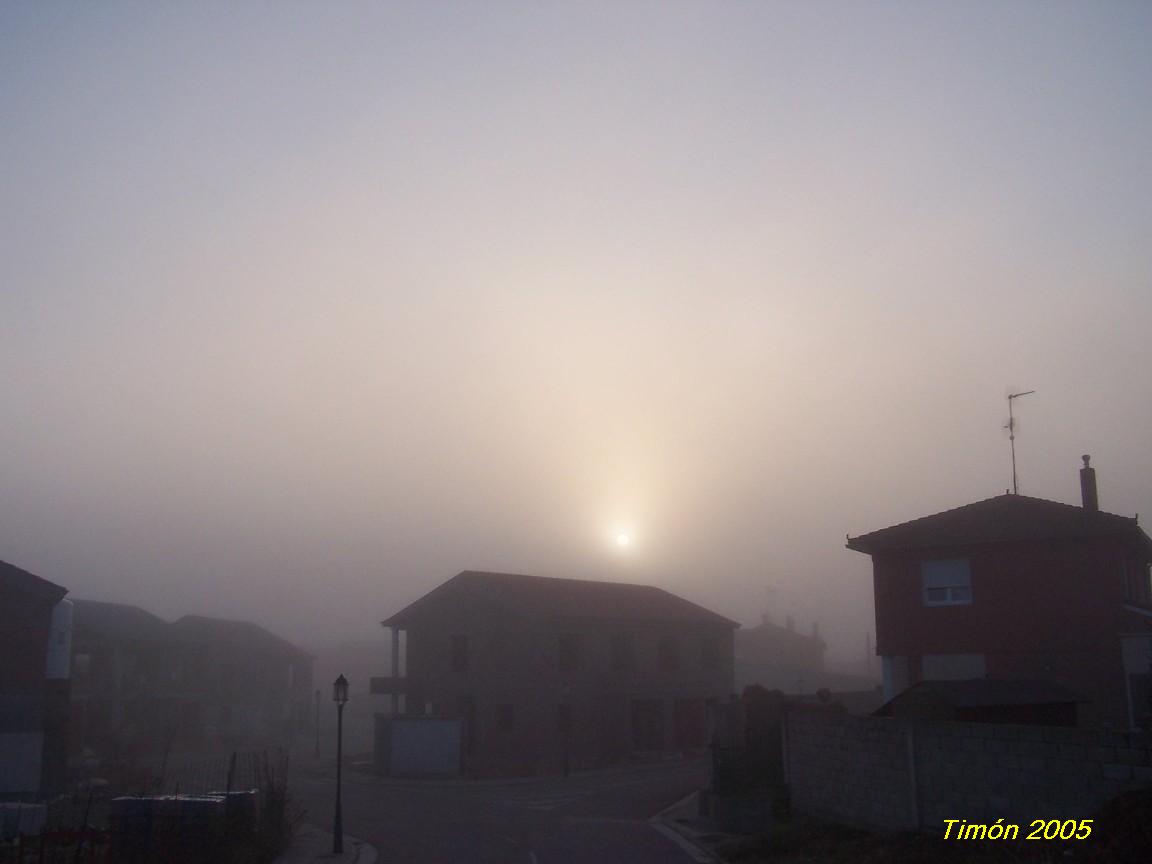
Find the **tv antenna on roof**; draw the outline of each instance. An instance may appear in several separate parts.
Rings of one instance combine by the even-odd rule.
[[[1008,429],[1011,449],[1012,470],[1013,480],[1013,494],[1018,494],[1018,485],[1014,442],[1015,438],[1015,424],[1013,412],[1013,400],[1037,392],[1034,390],[1013,393],[1009,393],[1007,397],[1009,410],[1009,422],[1004,428]]]

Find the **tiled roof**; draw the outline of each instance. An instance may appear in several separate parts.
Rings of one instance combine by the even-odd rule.
[[[187,614],[173,623],[133,605],[87,600],[74,600],[74,627],[77,635],[141,641],[192,644],[218,644],[238,650],[251,650],[258,648],[277,653],[311,657],[306,652],[252,622],[227,620]]]
[[[218,645],[248,651],[259,648],[275,653],[292,655],[313,660],[310,654],[253,622],[222,619],[196,615],[185,615],[170,625],[179,639],[189,643]]]
[[[1055,704],[1088,701],[1060,685],[1045,680],[980,678],[959,680],[919,682],[896,696],[879,709],[875,714],[883,716],[891,714],[895,704],[905,700],[927,697],[958,708],[981,708],[1026,705]]]
[[[39,595],[48,605],[53,605],[61,600],[67,593],[67,589],[6,562],[0,561],[0,593],[16,593],[28,595]]]
[[[433,612],[444,603],[473,605],[477,608],[498,608],[519,614],[539,617],[688,623],[699,622],[738,628],[738,623],[657,587],[624,583],[542,577],[521,574],[463,571],[382,623],[386,626],[404,625],[425,612]]]
[[[847,548],[870,554],[890,550],[1006,542],[1094,538],[1111,536],[1129,539],[1152,552],[1152,541],[1137,524],[1136,519],[1037,498],[1006,494],[847,539]]]
[[[168,629],[170,625],[161,618],[133,605],[87,600],[73,600],[74,612],[74,629],[77,635],[151,642],[160,642],[171,638]]]

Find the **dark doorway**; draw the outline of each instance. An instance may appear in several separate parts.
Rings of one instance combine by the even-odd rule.
[[[656,751],[664,749],[664,712],[662,700],[656,699],[637,699],[632,701],[632,742],[634,750],[651,750]]]
[[[673,717],[676,749],[689,750],[701,749],[705,746],[707,734],[707,723],[705,705],[703,700],[695,699],[683,699],[675,701]]]

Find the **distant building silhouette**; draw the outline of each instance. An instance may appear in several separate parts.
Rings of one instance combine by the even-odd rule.
[[[382,623],[397,635],[406,634],[406,652],[394,652],[393,677],[373,679],[375,692],[403,693],[408,712],[460,719],[462,726],[465,769],[474,774],[535,773],[621,760],[636,752],[703,749],[709,742],[708,705],[728,698],[733,690],[733,631],[739,624],[658,588],[640,585],[466,571],[456,576]],[[406,670],[400,666],[400,653],[406,653]]]
[[[83,600],[76,600],[73,648],[73,704],[74,748],[88,747],[101,754],[111,748],[199,747],[247,742],[290,743],[295,735],[312,729],[312,656],[254,623],[188,615],[172,623],[132,605]]]
[[[1018,693],[1039,693],[1037,681],[1059,686],[1063,705],[1080,700],[1080,722],[1124,728],[1148,725],[1152,717],[1148,678],[1152,659],[1152,586],[1149,581],[1152,541],[1134,519],[1098,511],[1095,473],[1084,456],[1081,507],[1009,493],[850,539],[847,548],[869,554],[873,559],[878,653],[882,659],[885,695],[891,699],[919,682],[995,679],[1018,682]],[[1000,705],[987,701],[1011,687],[931,692],[934,701],[979,698],[987,712],[1021,713],[1020,695]],[[1055,688],[1048,687],[1038,705],[1051,704]]]
[[[768,690],[778,689],[788,693],[811,692],[824,685],[826,644],[820,636],[814,623],[811,635],[796,632],[791,616],[787,617],[785,627],[772,623],[766,613],[758,626],[737,631],[735,637],[735,666],[737,683],[740,687],[757,684]]]
[[[180,656],[167,621],[133,605],[77,599],[74,603],[72,717],[73,749],[106,753],[120,745],[146,747],[166,738],[178,744],[200,743],[203,724],[201,708],[184,690],[180,672]]]
[[[182,675],[187,689],[206,710],[210,729],[222,741],[278,741],[291,744],[295,736],[312,728],[313,682],[313,656],[255,623],[186,614],[171,625],[183,657]]]

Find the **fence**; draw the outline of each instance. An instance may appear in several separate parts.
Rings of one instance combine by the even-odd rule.
[[[794,812],[858,827],[886,830],[942,829],[945,819],[992,822],[999,819],[1025,824],[1034,819],[1084,819],[1113,797],[1125,791],[1152,786],[1152,735],[1069,728],[969,723],[950,723],[856,716],[834,711],[794,708],[786,712],[784,722],[785,769]]]
[[[0,864],[64,864],[109,864],[131,860],[139,862],[219,861],[206,841],[243,845],[253,842],[253,833],[259,831],[258,843],[275,846],[277,836],[290,828],[286,793],[287,753],[279,750],[211,755],[181,755],[144,764],[111,765],[108,778],[89,778],[76,793],[37,803],[9,804],[0,828]],[[239,829],[244,836],[237,839],[231,835]],[[199,843],[202,855],[190,848]]]
[[[265,771],[271,771],[274,776],[283,776],[287,769],[288,757],[286,750],[265,751],[238,752],[213,756],[191,755],[177,756],[159,761],[148,781],[148,795],[185,794],[194,795],[257,788]]]

